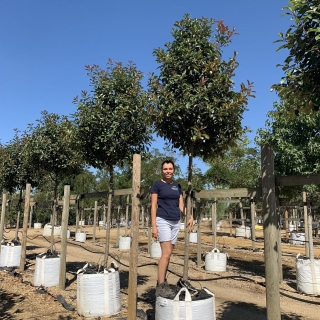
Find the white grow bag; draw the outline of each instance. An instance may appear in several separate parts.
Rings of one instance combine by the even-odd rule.
[[[205,269],[206,271],[217,272],[222,272],[226,271],[227,258],[227,254],[225,253],[220,252],[217,248],[214,248],[211,252],[207,252],[205,258]]]
[[[236,227],[235,234],[236,232],[236,237],[240,237],[249,238],[251,237],[251,228],[246,226],[241,226],[237,228]]]
[[[131,242],[131,237],[124,237],[120,236],[119,239],[119,249],[122,250],[130,250]]]
[[[193,243],[197,243],[197,232],[191,232],[189,235],[189,242]]]
[[[207,299],[192,301],[189,291],[185,288],[182,288],[173,300],[165,298],[158,296],[156,300],[155,313],[155,320],[215,320],[215,301],[214,294],[210,291],[205,288],[203,289],[212,296]],[[180,302],[179,298],[180,294],[185,290],[185,300]]]
[[[60,265],[60,255],[59,255],[55,257],[47,257],[46,254],[41,254],[36,257],[35,271],[34,274],[34,286],[41,286],[48,287],[57,286],[59,285]]]
[[[1,245],[0,262],[0,267],[15,267],[20,266],[21,249],[21,245],[14,245],[14,244],[10,242],[5,245]]]
[[[85,242],[86,240],[86,232],[77,232],[75,235],[75,241],[80,242]]]
[[[42,228],[42,224],[40,223],[34,223],[34,229],[41,229]]]
[[[51,236],[52,228],[51,224],[46,224],[44,227],[43,232],[43,236]],[[56,236],[60,236],[61,234],[61,226],[54,226],[54,230],[52,231],[54,231],[53,235]]]
[[[305,233],[300,232],[293,230],[290,234],[290,244],[300,245],[304,245],[305,243]]]
[[[162,253],[161,246],[159,241],[155,241],[151,243],[151,249],[150,256],[154,258],[160,258]]]
[[[120,284],[118,271],[114,272],[99,274],[78,274],[77,279],[77,308],[79,315],[86,317],[93,317],[104,316],[109,317],[121,311],[120,292]]]
[[[297,286],[297,290],[305,294],[315,295],[319,295],[320,293],[320,263],[319,259],[314,259],[315,273],[315,283],[313,283],[312,278],[311,267],[311,263],[310,259],[304,258],[299,255],[298,254],[296,261],[296,272]]]

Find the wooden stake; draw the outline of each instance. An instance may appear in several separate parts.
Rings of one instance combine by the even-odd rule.
[[[289,240],[289,228],[288,213],[288,209],[286,209],[285,212],[285,223],[286,237],[286,241],[288,244]]]
[[[250,205],[251,219],[251,234],[252,244],[253,252],[256,248],[256,244],[255,227],[255,203],[253,198],[251,197]]]
[[[270,320],[281,320],[280,301],[279,282],[278,257],[279,259],[278,252],[279,248],[278,237],[279,228],[277,215],[275,205],[276,200],[275,197],[275,185],[274,162],[273,148],[270,146],[263,146],[261,152],[262,176],[262,198],[264,217],[264,242],[266,291],[267,319]]]
[[[93,241],[97,240],[96,239],[96,229],[97,219],[98,203],[96,200],[94,203],[94,212],[93,227]]]
[[[139,227],[139,219],[140,191],[141,167],[141,155],[135,154],[133,157],[133,184],[132,207],[132,223],[131,228],[132,244],[130,252],[129,280],[128,293],[128,320],[136,320],[137,298],[137,280],[138,272],[137,274],[138,256],[138,249]]]
[[[201,265],[201,220],[200,203],[200,199],[197,199],[196,203],[197,219],[198,222],[197,227],[197,266],[200,267]]]
[[[308,216],[307,199],[306,192],[303,192],[303,201],[304,219],[304,224],[305,242],[305,254],[308,259],[310,257],[309,252],[310,252],[309,247],[309,241],[308,224]]]
[[[106,240],[105,249],[104,262],[104,266],[107,267],[109,251],[110,241],[111,218],[111,214],[112,196],[112,190],[109,191],[108,200],[107,216],[106,227]]]
[[[232,212],[229,212],[229,222],[230,232],[230,236],[231,238],[233,234],[232,225],[233,216]]]
[[[5,192],[3,192],[2,201],[1,219],[0,222],[0,244],[3,238],[4,224],[5,217],[5,213],[7,200],[7,193]],[[0,246],[0,254],[1,252],[1,244]]]
[[[127,195],[126,204],[126,220],[125,231],[125,235],[123,236],[127,237],[128,233],[129,213],[129,195]]]
[[[217,244],[216,238],[217,239],[216,233],[217,234],[217,210],[216,198],[215,198],[213,203],[212,204],[212,223],[213,241],[213,245],[215,249]]]
[[[243,226],[245,226],[245,224],[243,212],[243,208],[241,198],[239,198],[239,202],[240,200],[239,205],[240,210],[241,224]]]
[[[67,242],[68,220],[69,214],[70,192],[70,185],[65,185],[64,188],[63,210],[62,214],[61,229],[61,242],[60,263],[60,270],[59,285],[60,289],[64,290],[65,289],[66,277],[66,262],[67,246]]]
[[[30,194],[31,186],[30,184],[26,184],[25,200],[24,213],[23,225],[22,236],[21,248],[20,265],[20,271],[23,272],[25,267],[26,253],[27,234],[28,224],[28,218],[30,206]]]

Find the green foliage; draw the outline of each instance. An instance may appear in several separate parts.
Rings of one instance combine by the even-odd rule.
[[[191,19],[189,15],[185,15],[184,19],[175,23],[175,27],[172,31],[173,41],[165,44],[166,49],[158,48],[153,52],[159,65],[160,75],[151,74],[149,81],[150,91],[153,96],[153,102],[154,125],[158,134],[166,139],[185,154],[206,158],[213,154],[217,154],[227,149],[232,142],[244,132],[241,125],[242,115],[246,107],[248,98],[251,94],[252,84],[248,82],[248,88],[243,83],[239,92],[234,91],[234,82],[232,78],[238,65],[235,52],[234,56],[227,61],[222,60],[222,47],[229,45],[232,37],[235,33],[235,29],[230,30],[219,20],[214,35],[212,28],[216,21],[204,18],[198,19]]]
[[[290,0],[285,8],[287,12],[283,15],[291,17],[292,24],[286,33],[279,32],[280,39],[276,42],[284,42],[277,50],[284,49],[289,51],[288,57],[285,60],[283,65],[280,65],[285,74],[280,83],[273,86],[276,90],[282,100],[287,102],[286,107],[292,111],[298,111],[309,112],[312,110],[319,110],[320,104],[320,79],[319,75],[320,63],[320,5],[319,0]]]
[[[30,125],[29,127],[30,139],[27,140],[28,157],[37,171],[41,173],[54,183],[56,189],[59,182],[66,178],[80,173],[83,167],[83,161],[80,155],[76,138],[75,128],[72,122],[65,116],[61,116],[43,111],[41,120],[37,120],[38,124],[36,126]]]
[[[260,153],[256,148],[248,146],[250,142],[246,136],[243,136],[238,142],[236,146],[230,147],[223,155],[211,158],[206,161],[211,167],[205,172],[205,177],[209,184],[217,188],[225,187],[234,188],[245,188],[256,187],[258,184],[258,180],[261,174],[260,157]]]
[[[15,129],[15,134],[13,139],[9,141],[6,145],[0,147],[0,181],[1,187],[5,189],[10,193],[12,193],[16,191],[25,189],[27,183],[31,183],[32,187],[36,187],[40,179],[40,176],[36,170],[32,162],[28,156],[28,141],[30,138],[25,133],[19,136],[19,131]]]
[[[319,161],[320,155],[320,112],[312,112],[309,114],[301,113],[293,118],[289,116],[286,104],[282,103],[274,103],[274,110],[268,113],[268,118],[265,129],[259,129],[256,141],[259,145],[269,144],[273,146],[275,154],[275,173],[279,175],[287,175],[320,173],[320,165]]]
[[[78,138],[81,143],[83,155],[88,164],[99,169],[113,169],[114,166],[120,165],[126,160],[132,161],[133,154],[138,153],[143,153],[152,139],[150,129],[147,123],[147,116],[146,109],[149,102],[148,96],[142,87],[141,82],[143,75],[132,62],[124,66],[120,63],[116,63],[112,60],[108,60],[105,71],[96,65],[90,66],[86,66],[92,89],[92,95],[83,90],[81,99],[75,98],[74,102],[78,104],[77,111],[74,116],[74,120],[78,129]]]

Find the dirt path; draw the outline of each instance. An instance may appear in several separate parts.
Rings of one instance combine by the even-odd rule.
[[[0,271],[0,309],[1,319],[84,319],[77,314],[77,290],[76,271],[87,262],[96,264],[103,261],[104,249],[105,229],[97,230],[97,238],[94,244],[91,237],[92,227],[84,227],[87,233],[87,241],[83,243],[75,242],[71,237],[68,242],[67,257],[67,286],[65,292],[57,287],[49,287],[42,293],[36,292],[33,282],[36,255],[47,250],[50,244],[42,235],[42,229],[32,229],[28,230],[27,259],[27,269],[20,275],[17,271],[14,277],[6,271]],[[204,258],[199,268],[197,264],[196,244],[191,244],[189,268],[189,276],[193,285],[199,288],[205,286],[215,294],[216,312],[217,320],[247,319],[266,320],[263,251],[263,241],[257,242],[256,246],[259,250],[255,253],[251,249],[251,241],[247,239],[231,237],[227,235],[228,229],[223,230],[219,233],[218,244],[219,250],[228,254],[227,271],[218,273],[209,273],[204,270]],[[314,320],[319,319],[320,305],[320,298],[307,296],[297,293],[295,277],[295,257],[297,253],[303,254],[305,247],[282,244],[283,258],[284,281],[280,288],[281,300],[282,320],[299,319]],[[157,265],[157,259],[151,258],[148,252],[146,231],[140,231],[139,247],[138,290],[138,308],[142,310],[148,315],[148,319],[154,319],[155,291]],[[115,258],[120,268],[120,280],[122,311],[113,318],[99,318],[102,319],[126,319],[127,313],[127,306],[128,268],[130,260],[130,251],[115,249],[116,229],[111,229],[110,262]],[[176,283],[183,271],[183,233],[181,233],[169,269],[168,283],[172,284]],[[210,236],[202,236],[202,256],[212,249]],[[55,299],[58,294],[63,295],[68,303],[74,307],[75,311],[68,311]],[[14,229],[5,234],[7,239],[13,239]],[[55,250],[60,251],[60,239],[56,237]],[[314,254],[319,258],[320,250],[316,245]],[[258,241],[262,234],[257,233]]]

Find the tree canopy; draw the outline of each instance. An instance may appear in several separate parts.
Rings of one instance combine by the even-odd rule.
[[[75,137],[75,128],[72,122],[65,116],[60,116],[54,113],[50,114],[46,111],[42,111],[42,117],[37,122],[37,124],[29,126],[28,132],[30,137],[27,142],[28,157],[33,164],[34,168],[43,174],[53,182],[55,186],[55,199],[59,182],[67,177],[71,177],[81,172],[84,165],[83,160],[79,152],[77,140]]]
[[[320,172],[320,165],[319,161],[320,155],[320,116],[319,112],[311,112],[310,114],[300,113],[295,117],[290,117],[286,105],[282,102],[274,102],[274,110],[268,113],[268,119],[266,122],[266,128],[258,130],[258,135],[255,141],[260,145],[269,144],[273,146],[275,154],[275,173],[281,176],[284,175],[311,174]]]
[[[280,39],[275,42],[284,42],[278,49],[287,49],[289,53],[283,64],[279,65],[285,73],[279,84],[272,85],[282,100],[287,102],[286,107],[292,111],[303,111],[308,113],[312,110],[319,110],[320,104],[320,23],[320,5],[318,0],[290,0],[287,7],[283,7],[286,11],[284,15],[290,17],[292,22],[291,26],[285,33],[279,32]]]
[[[143,75],[132,62],[124,66],[109,59],[104,70],[96,65],[90,66],[86,66],[87,74],[90,78],[91,93],[83,91],[80,99],[76,98],[73,100],[77,105],[77,111],[74,115],[74,120],[78,130],[78,138],[81,143],[83,155],[87,163],[95,168],[111,170],[116,165],[121,165],[122,162],[129,159],[132,161],[133,154],[144,152],[152,139],[150,127],[147,122],[147,115],[146,110],[149,99],[147,94],[143,89],[141,83]]]
[[[157,133],[172,143],[174,147],[188,154],[205,158],[215,153],[220,153],[227,149],[231,143],[243,133],[241,122],[243,113],[246,107],[248,98],[251,94],[252,84],[248,82],[248,86],[241,84],[239,92],[235,91],[233,78],[238,64],[236,57],[237,53],[227,61],[222,59],[223,48],[231,43],[232,37],[235,33],[235,28],[231,30],[220,21],[205,18],[193,19],[187,13],[183,20],[176,22],[172,31],[173,41],[165,44],[165,48],[156,48],[153,53],[159,65],[159,75],[151,74],[149,84],[154,100],[154,125]],[[214,34],[212,26],[217,23],[216,31]]]

